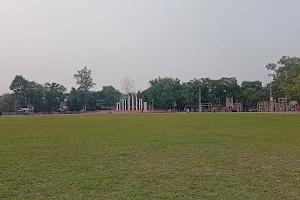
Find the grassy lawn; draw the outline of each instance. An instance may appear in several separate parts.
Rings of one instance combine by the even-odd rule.
[[[182,199],[300,199],[300,115],[260,114],[178,114],[146,115],[136,115],[68,116],[38,116],[16,117],[0,117],[0,199]]]

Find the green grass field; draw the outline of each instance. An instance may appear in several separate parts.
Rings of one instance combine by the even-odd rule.
[[[182,199],[300,199],[300,115],[262,114],[176,114],[146,115],[139,115],[52,116],[0,117],[0,199]]]

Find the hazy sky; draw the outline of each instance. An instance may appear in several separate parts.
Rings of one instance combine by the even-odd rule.
[[[265,65],[270,62],[277,62],[283,55],[300,56],[300,0],[104,0],[0,0],[0,93],[7,92],[10,83],[16,74],[21,74],[26,78],[41,83],[54,81],[65,85],[68,89],[76,84],[73,75],[77,70],[87,66],[92,70],[94,79],[97,84],[96,89],[101,89],[103,85],[112,85],[120,89],[120,82],[122,78],[129,77],[134,80],[137,89],[145,89],[148,85],[148,80],[160,76],[170,76],[177,77],[183,81],[202,77],[219,78],[225,76],[236,76],[239,81],[246,80],[257,80],[268,81]]]

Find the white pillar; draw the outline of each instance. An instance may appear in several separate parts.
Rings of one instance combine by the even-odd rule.
[[[148,110],[148,107],[147,102],[144,102],[144,110]]]
[[[126,104],[126,99],[123,99],[122,102],[122,110],[127,110],[126,107],[127,107]]]
[[[136,110],[138,110],[138,106],[139,106],[138,102],[138,98],[136,93]]]
[[[130,110],[130,94],[128,94],[128,100],[127,105],[128,103],[127,110]]]
[[[131,96],[131,102],[132,100],[131,104],[132,102],[132,106],[131,110],[134,110],[134,93],[132,93]]]
[[[143,108],[143,103],[142,99],[139,99],[139,110],[142,110]]]

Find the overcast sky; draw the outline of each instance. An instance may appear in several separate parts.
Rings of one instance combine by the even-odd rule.
[[[77,70],[86,66],[92,70],[94,80],[97,84],[95,89],[102,89],[102,85],[112,85],[121,90],[120,82],[123,77],[130,77],[135,81],[136,89],[147,89],[149,79],[167,76],[177,77],[183,81],[203,77],[218,78],[226,76],[236,76],[240,82],[244,80],[261,80],[265,82],[269,81],[265,67],[268,62],[277,62],[283,55],[300,56],[300,0],[294,0],[25,0],[0,0],[0,93],[9,91],[8,87],[15,75],[19,74],[30,80],[34,80],[40,83],[49,82],[57,82],[64,85],[69,89],[76,84],[73,75]]]

